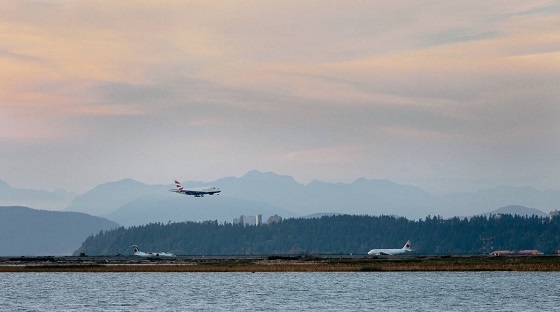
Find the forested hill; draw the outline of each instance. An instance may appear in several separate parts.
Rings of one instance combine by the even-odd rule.
[[[415,254],[473,254],[482,252],[483,238],[494,237],[494,250],[503,249],[513,250],[536,249],[550,254],[560,248],[560,217],[550,221],[544,218],[503,215],[499,218],[482,216],[470,218],[456,218],[445,220],[438,217],[415,221],[389,216],[362,216],[340,215],[311,219],[288,219],[278,223],[255,226],[220,224],[216,221],[157,224],[103,231],[87,238],[80,249],[74,253],[84,252],[88,255],[132,255],[130,245],[138,245],[144,251],[166,251],[181,255],[243,255],[366,254],[371,248],[400,248],[407,240],[411,240]]]

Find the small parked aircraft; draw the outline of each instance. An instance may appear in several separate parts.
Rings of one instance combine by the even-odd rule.
[[[175,257],[175,255],[171,253],[163,252],[155,253],[157,252],[147,252],[139,251],[138,246],[134,245],[133,246],[133,251],[135,256],[146,257]]]
[[[368,255],[392,255],[403,254],[407,252],[412,252],[411,245],[410,241],[406,241],[408,242],[400,249],[373,249],[368,252]]]
[[[174,181],[175,183],[177,188],[169,191],[173,192],[178,193],[186,195],[192,195],[196,197],[202,197],[205,195],[212,195],[220,193],[221,191],[220,189],[212,186],[210,187],[190,188],[186,188],[182,187],[180,183],[176,180]]]

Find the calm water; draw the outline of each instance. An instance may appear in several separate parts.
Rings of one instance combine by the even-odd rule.
[[[369,310],[392,311],[560,311],[560,273],[492,272],[365,272],[361,273],[0,273],[0,311],[130,311],[142,309],[165,311],[362,311]]]

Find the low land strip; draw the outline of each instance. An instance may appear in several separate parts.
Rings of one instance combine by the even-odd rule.
[[[429,256],[409,257],[335,257],[331,256],[295,257],[272,257],[180,257],[172,259],[141,259],[130,257],[49,257],[27,258],[0,258],[0,272],[383,272],[406,271],[560,271],[560,256]]]

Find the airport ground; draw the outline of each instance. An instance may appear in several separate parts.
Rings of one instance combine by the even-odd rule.
[[[120,256],[116,257],[36,257],[0,258],[0,272],[380,272],[403,271],[560,271],[560,257],[555,255],[545,256],[517,256],[445,255],[443,256],[417,256],[385,257],[353,256],[308,256],[300,257],[282,256],[250,257],[242,256],[206,257],[144,258]]]

